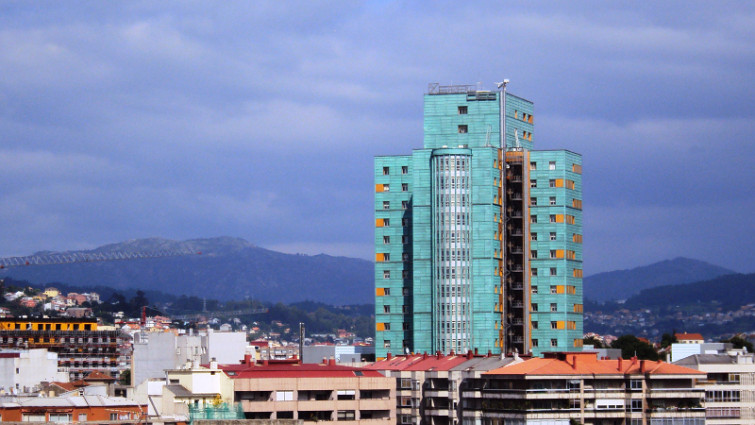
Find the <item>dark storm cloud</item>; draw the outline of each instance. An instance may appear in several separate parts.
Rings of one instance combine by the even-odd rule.
[[[588,273],[641,264],[680,255],[697,257],[742,271],[752,271],[747,245],[755,229],[748,215],[755,205],[752,193],[755,84],[750,80],[755,66],[755,8],[733,2],[722,8],[702,1],[624,6],[603,3],[533,3],[501,6],[498,2],[470,5],[448,2],[427,4],[320,2],[291,5],[272,3],[138,2],[75,4],[7,2],[0,4],[0,164],[4,171],[0,184],[1,255],[19,255],[42,249],[74,249],[145,236],[184,238],[223,235],[241,236],[260,245],[292,252],[326,253],[372,257],[372,156],[383,154],[406,154],[422,144],[422,93],[428,82],[485,84],[510,77],[512,91],[536,102],[536,147],[543,149],[567,148],[585,155],[585,269]]]

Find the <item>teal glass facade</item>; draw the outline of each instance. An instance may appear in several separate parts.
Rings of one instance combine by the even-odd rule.
[[[476,349],[484,353],[572,350],[577,339],[581,340],[581,203],[580,156],[566,151],[532,151],[533,103],[508,93],[475,90],[468,86],[433,87],[424,99],[424,147],[407,156],[380,156],[375,158],[375,226],[376,353],[379,358],[390,352],[463,352]],[[530,245],[547,254],[555,258],[531,257]],[[541,269],[564,269],[546,279]],[[556,304],[555,311],[543,315],[542,306]],[[531,280],[529,266],[537,268]],[[536,205],[530,205],[531,196],[537,197]],[[501,142],[502,121],[506,136]],[[531,178],[537,181],[537,187],[530,187]],[[553,196],[557,204],[548,204]],[[530,213],[538,217],[530,222]]]

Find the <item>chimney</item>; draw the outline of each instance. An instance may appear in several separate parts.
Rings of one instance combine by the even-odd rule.
[[[387,360],[391,360],[392,358],[392,354],[393,353],[389,352],[387,354]]]
[[[646,371],[645,360],[641,360],[640,363],[640,371],[641,373],[645,373]]]
[[[328,365],[331,366],[335,366],[336,364],[336,362],[335,357],[330,357],[329,362],[328,360]]]
[[[472,351],[470,350],[469,349],[466,356],[468,360],[471,359],[472,359],[473,355]]]
[[[624,360],[620,357],[619,356],[618,363],[618,371],[623,371],[623,367],[622,360]]]
[[[518,350],[514,350],[513,355],[514,360],[517,361],[521,358],[519,356],[518,354]]]
[[[327,365],[328,363],[327,357],[323,357],[322,363],[323,365]]]
[[[490,350],[488,350],[486,357],[491,357],[492,355],[492,351]]]
[[[475,356],[478,355],[478,349],[476,346],[474,349],[474,354]]]
[[[242,363],[247,365],[251,365],[252,361],[252,357],[251,354],[245,354],[244,357],[244,359]]]
[[[578,356],[574,355],[572,357],[572,368],[576,370],[577,366],[577,357]]]
[[[218,363],[215,357],[212,357],[211,361],[210,362],[210,369],[213,370],[217,370],[218,368]]]
[[[427,352],[424,352],[422,357],[423,359],[424,360],[428,358],[428,356]]]
[[[455,356],[455,351],[453,350],[451,350],[449,354],[449,356]]]

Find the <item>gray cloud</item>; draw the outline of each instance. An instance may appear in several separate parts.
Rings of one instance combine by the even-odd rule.
[[[0,18],[0,164],[0,219],[10,227],[0,234],[0,255],[20,255],[36,250],[84,248],[145,235],[181,238],[221,235],[242,236],[259,245],[293,251],[372,257],[372,156],[383,154],[405,154],[422,145],[422,94],[428,82],[490,84],[505,76],[512,79],[512,91],[536,102],[536,146],[542,149],[567,148],[585,155],[585,269],[588,274],[685,254],[744,271],[752,271],[746,238],[755,230],[747,218],[753,206],[753,129],[755,7],[748,4],[711,5],[705,2],[617,5],[591,1],[578,6],[558,2],[464,4],[449,2],[426,4],[317,2],[302,4],[225,2],[221,4],[126,2],[101,4],[49,4],[5,3]]]

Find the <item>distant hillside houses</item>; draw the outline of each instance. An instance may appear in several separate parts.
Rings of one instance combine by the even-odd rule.
[[[78,293],[72,292],[65,294],[53,287],[49,287],[40,292],[31,288],[26,291],[6,292],[3,296],[7,302],[14,302],[23,307],[30,308],[35,308],[40,305],[46,311],[66,312],[70,310],[72,317],[87,317],[91,316],[91,309],[87,308],[80,308],[80,306],[86,302],[93,304],[97,304],[101,303],[99,294],[94,292],[82,293]]]

